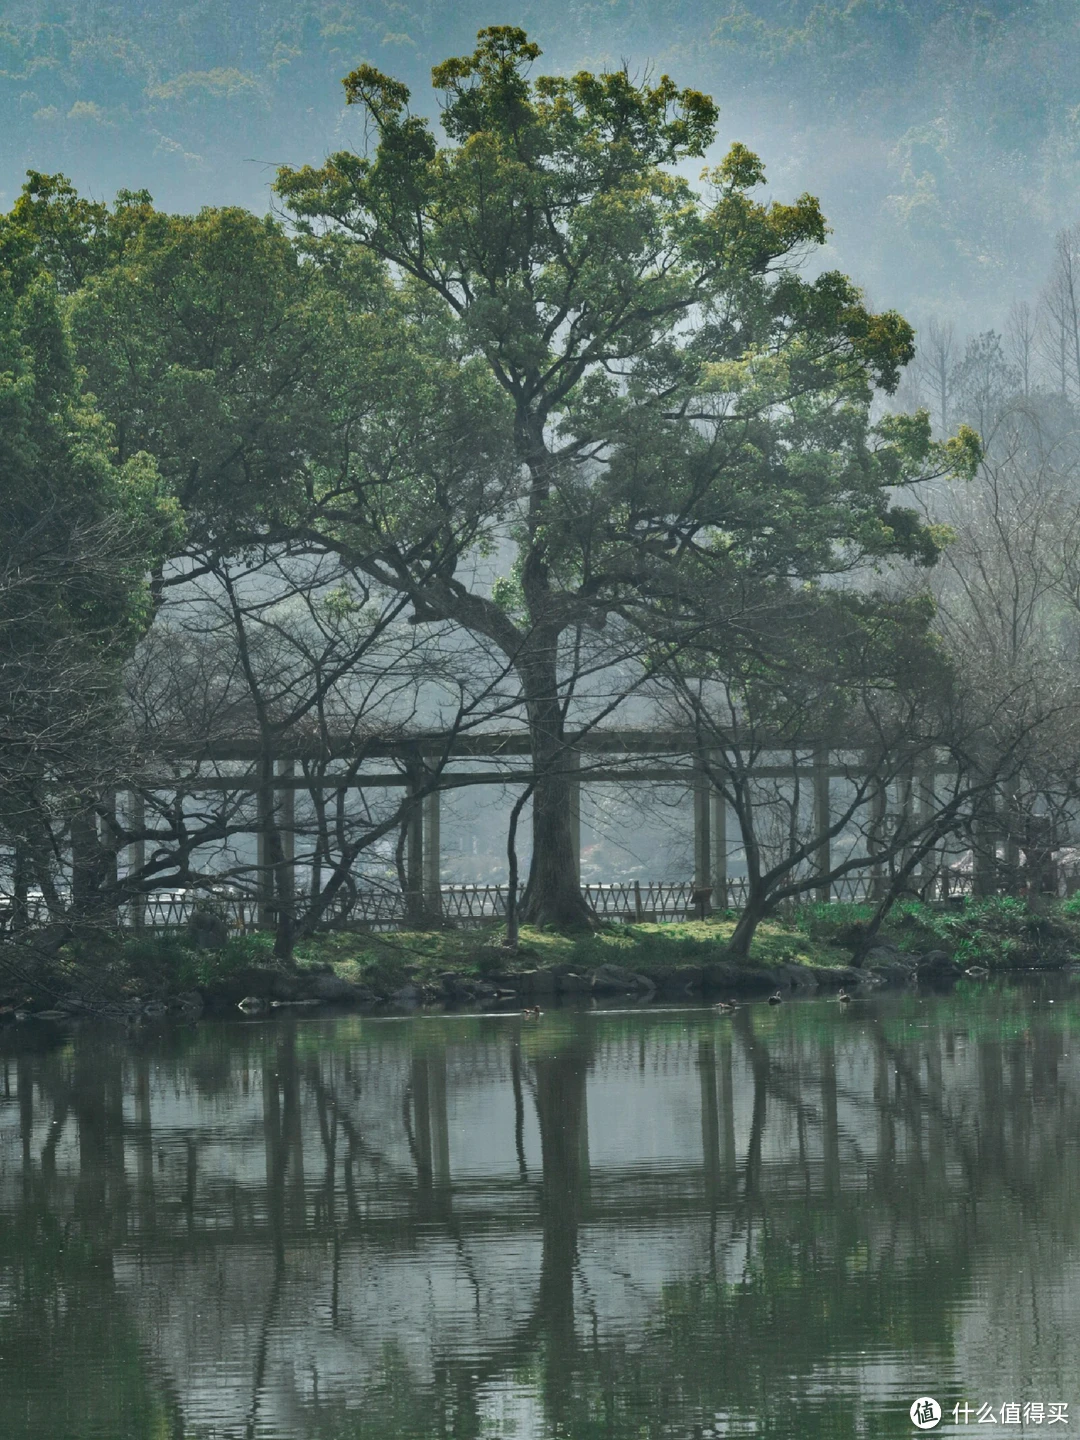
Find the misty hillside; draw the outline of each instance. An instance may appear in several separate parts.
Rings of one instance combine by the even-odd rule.
[[[722,138],[740,138],[761,151],[778,194],[810,189],[821,197],[834,228],[832,261],[865,283],[876,303],[951,314],[968,327],[999,322],[1011,299],[1032,293],[1045,275],[1053,232],[1080,219],[1080,11],[1072,0],[635,0],[505,0],[459,0],[437,5],[428,0],[178,0],[166,6],[151,0],[10,0],[0,18],[0,119],[3,129],[0,206],[12,203],[26,168],[66,171],[82,187],[107,198],[119,187],[149,188],[159,204],[183,210],[232,200],[265,210],[276,164],[302,162],[362,139],[356,116],[343,111],[340,78],[363,59],[409,81],[419,108],[430,108],[429,67],[447,55],[467,51],[481,24],[519,22],[541,43],[551,69],[652,64],[717,96],[723,108]]]

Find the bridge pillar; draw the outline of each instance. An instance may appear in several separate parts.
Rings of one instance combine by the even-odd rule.
[[[871,855],[880,857],[880,848],[884,841],[888,801],[887,786],[879,780],[874,780],[870,798],[870,821],[868,843],[868,848]],[[870,896],[875,901],[881,900],[885,893],[885,876],[884,867],[880,858],[872,859],[870,870]]]
[[[935,810],[935,769],[931,766],[919,768],[917,784],[917,815],[920,832],[924,832],[931,823]],[[925,892],[926,887],[931,884],[938,867],[938,856],[936,847],[925,852],[920,862],[920,888]]]
[[[263,779],[257,792],[257,900],[256,923],[258,929],[273,929],[277,923],[279,899],[289,906],[295,898],[295,813],[294,762],[290,759],[282,761],[263,761],[262,768]],[[276,847],[271,846],[271,835],[276,831],[282,859],[275,861]]]
[[[815,747],[813,758],[813,821],[816,834],[820,837],[816,850],[815,862],[818,874],[823,878],[816,889],[818,902],[827,903],[831,900],[831,885],[827,878],[831,869],[831,843],[828,831],[831,821],[829,750],[827,744],[819,742]]]
[[[900,825],[904,836],[909,837],[913,828],[915,797],[914,771],[911,766],[906,766],[899,776],[899,785]],[[910,857],[911,847],[910,839],[906,838],[900,857],[902,865],[906,865]]]
[[[145,803],[143,794],[135,789],[128,792],[126,806],[126,817],[129,829],[136,833],[145,829]],[[129,875],[141,871],[146,863],[146,846],[144,838],[136,838],[128,844],[126,856],[126,870]],[[144,895],[132,896],[129,902],[130,923],[134,929],[142,929],[145,922],[145,902]]]
[[[441,919],[442,911],[441,878],[440,791],[432,790],[424,797],[422,822],[423,832],[423,881],[424,905],[427,913],[436,919]]]
[[[259,930],[273,929],[275,921],[274,890],[274,875],[270,860],[269,832],[273,824],[274,796],[271,784],[261,783],[257,792],[257,830],[256,925]]]
[[[423,917],[424,903],[424,810],[423,801],[416,793],[416,776],[410,776],[409,784],[410,802],[406,823],[406,839],[405,862],[406,881],[405,908],[406,919],[412,923],[420,923]]]
[[[296,833],[295,810],[296,791],[292,783],[287,783],[278,789],[279,801],[278,808],[280,836],[284,857],[284,868],[281,890],[291,900],[295,895],[295,848]],[[278,777],[288,782],[293,782],[295,772],[293,760],[279,762],[277,769]]]
[[[711,872],[712,904],[714,909],[726,909],[728,905],[727,842],[727,808],[725,796],[714,784],[710,791],[711,812],[710,819],[710,833],[712,856]],[[720,761],[718,756],[714,761],[714,774],[718,770]]]
[[[569,773],[569,813],[572,855],[576,880],[579,887],[581,883],[581,808],[580,753],[574,749],[567,753],[567,769]]]
[[[693,766],[694,871],[694,906],[697,916],[703,919],[711,910],[711,894],[713,885],[711,831],[711,783],[701,757],[695,756]]]

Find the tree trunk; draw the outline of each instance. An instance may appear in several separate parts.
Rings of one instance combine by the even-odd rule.
[[[520,671],[526,698],[535,780],[533,792],[533,848],[528,880],[522,902],[521,919],[527,923],[563,930],[595,928],[596,920],[581,894],[572,843],[569,759],[563,736],[563,720],[558,698],[554,645],[542,661],[521,666]]]
[[[73,909],[79,917],[103,920],[107,913],[107,894],[109,874],[109,853],[101,843],[97,828],[96,811],[88,800],[85,806],[72,815],[70,825],[71,863],[71,896]]]
[[[508,887],[506,913],[506,929],[505,948],[514,952],[518,950],[519,938],[519,921],[518,888],[519,872],[516,840],[518,823],[521,811],[532,793],[533,787],[531,783],[522,792],[515,802],[511,812],[508,828],[507,848],[508,860]]]
[[[258,883],[261,895],[271,911],[275,936],[274,957],[287,963],[291,962],[295,936],[295,899],[290,882],[290,872],[278,818],[279,794],[275,784],[276,776],[272,756],[264,754],[261,763],[259,806],[259,823],[263,847]]]
[[[588,1189],[587,1080],[591,1048],[580,1029],[562,1049],[536,1060],[534,1093],[542,1156],[541,1212],[543,1244],[536,1312],[541,1322],[545,1396],[553,1433],[568,1435],[574,1432],[573,1415],[574,1377],[579,1351],[578,1332],[575,1320],[575,1280],[578,1264],[578,1231]]]
[[[728,953],[734,958],[741,960],[748,959],[752,941],[757,928],[766,913],[765,895],[755,895],[752,890],[748,896],[746,905],[740,914],[734,931],[727,947]]]

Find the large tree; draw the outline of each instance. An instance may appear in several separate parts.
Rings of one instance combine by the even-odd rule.
[[[146,573],[162,549],[175,542],[178,514],[163,494],[150,456],[135,453],[122,466],[113,463],[108,425],[80,393],[72,349],[54,284],[48,274],[24,274],[17,293],[8,275],[0,272],[0,659],[5,680],[0,705],[0,832],[15,855],[17,908],[32,877],[56,914],[69,908],[63,886],[55,884],[69,844],[73,853],[72,897],[77,910],[96,854],[94,809],[103,792],[125,768],[117,743],[122,666],[150,618]]]
[[[345,80],[347,100],[365,109],[374,143],[368,154],[336,153],[321,167],[282,171],[277,190],[311,236],[345,238],[386,264],[404,295],[422,295],[456,335],[464,361],[481,362],[505,397],[505,429],[516,467],[516,484],[431,489],[425,534],[388,527],[382,494],[371,478],[372,451],[359,444],[329,484],[317,523],[325,536],[366,534],[373,574],[408,593],[418,619],[449,619],[484,637],[517,668],[530,729],[536,780],[526,918],[563,925],[588,921],[575,878],[570,840],[563,669],[568,638],[692,602],[702,569],[799,580],[843,569],[867,555],[934,560],[940,537],[892,500],[896,487],[970,463],[970,443],[935,450],[924,417],[871,422],[873,392],[892,389],[912,352],[912,331],[897,314],[870,312],[853,283],[833,272],[806,279],[796,267],[825,236],[825,223],[815,199],[762,203],[752,197],[765,176],[759,160],[739,144],[703,176],[701,194],[681,174],[686,161],[703,157],[715,137],[717,110],[710,98],[662,78],[637,81],[626,72],[530,77],[540,49],[515,27],[481,30],[475,53],[435,67],[446,144],[410,108],[407,87],[364,64]],[[477,541],[515,547],[509,574],[492,586],[474,564]]]
[[[429,485],[449,487],[503,474],[498,456],[484,462],[478,442],[485,402],[476,390],[476,375],[421,306],[387,286],[382,264],[354,250],[323,251],[314,265],[276,223],[234,208],[185,217],[149,213],[110,263],[88,274],[70,304],[87,383],[111,419],[118,461],[140,448],[150,452],[185,517],[184,545],[160,564],[153,578],[157,639],[132,672],[132,716],[141,717],[148,758],[179,748],[191,755],[221,740],[226,716],[235,740],[256,745],[261,821],[219,797],[184,816],[147,791],[144,828],[125,837],[153,849],[142,873],[128,877],[131,889],[205,883],[198,854],[258,825],[276,882],[279,950],[289,951],[294,920],[284,848],[293,837],[274,821],[275,763],[299,744],[323,770],[344,749],[355,772],[380,722],[386,739],[423,726],[431,732],[426,783],[437,783],[440,729],[455,730],[501,707],[498,669],[479,676],[460,645],[453,665],[441,652],[441,637],[429,628],[393,624],[409,597],[376,585],[357,565],[374,534],[335,533],[333,552],[309,526],[315,480],[324,503],[359,434],[378,456],[383,522],[402,544],[427,507]],[[308,927],[343,898],[352,867],[406,816],[413,802],[404,791],[374,813],[343,815],[336,842],[322,844],[312,867],[327,883],[310,898]],[[326,829],[323,775],[309,797]],[[217,677],[186,697],[183,674]],[[425,707],[403,699],[410,686],[425,693]],[[342,778],[341,797],[357,786],[356,773]],[[238,858],[234,871],[250,880],[252,867]]]

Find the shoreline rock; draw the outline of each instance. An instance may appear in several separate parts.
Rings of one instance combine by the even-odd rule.
[[[481,976],[448,969],[429,979],[404,971],[391,987],[358,983],[338,975],[330,965],[293,970],[278,966],[247,966],[197,989],[172,994],[160,987],[138,997],[125,996],[106,1003],[99,995],[44,996],[0,1009],[0,1023],[14,1020],[15,1009],[27,1018],[70,1024],[101,1017],[131,1023],[148,1019],[196,1021],[203,1015],[264,1015],[273,1011],[335,1009],[415,1012],[423,1006],[496,1010],[541,1000],[550,1005],[590,999],[617,1003],[620,996],[633,1003],[703,1001],[719,998],[764,996],[778,989],[793,996],[861,987],[951,983],[964,974],[963,966],[945,951],[907,952],[891,941],[880,941],[855,964],[828,966],[808,964],[740,965],[726,959],[662,970],[632,970],[614,963],[488,970]],[[1079,968],[1073,958],[1052,956],[1055,963],[1021,967],[1011,973],[1032,973]]]

